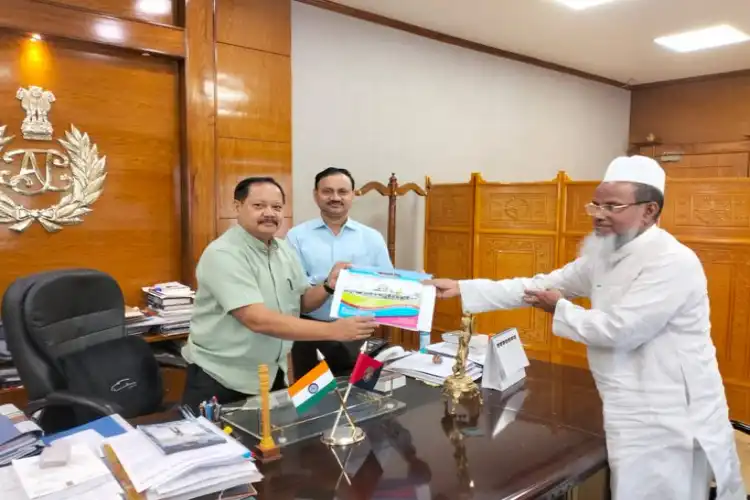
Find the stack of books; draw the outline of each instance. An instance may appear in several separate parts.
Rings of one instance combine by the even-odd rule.
[[[189,287],[178,282],[169,282],[142,288],[150,314],[157,316],[161,320],[157,328],[160,333],[167,334],[184,332],[188,330],[194,302],[195,292]]]

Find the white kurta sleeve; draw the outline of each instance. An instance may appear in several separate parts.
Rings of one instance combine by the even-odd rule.
[[[591,288],[590,281],[590,274],[587,261],[583,258],[579,258],[563,267],[548,274],[541,274],[531,278],[518,278],[495,281],[485,279],[467,280],[459,281],[459,285],[463,309],[466,313],[478,313],[496,310],[519,308],[529,306],[523,300],[525,290],[559,289],[565,297],[571,298],[588,296]]]
[[[662,332],[669,321],[694,293],[706,293],[706,280],[702,265],[695,254],[672,255],[647,264],[619,301],[598,309],[586,309],[563,299],[557,303],[553,319],[553,334],[592,346],[616,348],[626,350],[633,350],[652,339]]]

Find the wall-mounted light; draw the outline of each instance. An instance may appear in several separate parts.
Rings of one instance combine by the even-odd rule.
[[[32,35],[31,33],[30,40],[33,42],[41,41],[43,39],[41,35],[37,33],[33,33]]]
[[[136,9],[141,12],[145,14],[159,15],[171,13],[172,9],[172,3],[168,0],[139,0],[136,5]]]
[[[119,24],[108,20],[103,20],[98,22],[94,25],[94,29],[97,35],[104,39],[109,41],[120,42],[124,40],[125,36],[123,29]]]

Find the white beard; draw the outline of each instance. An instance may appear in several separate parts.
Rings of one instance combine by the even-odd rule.
[[[589,262],[604,263],[609,262],[610,258],[617,248],[616,243],[617,235],[600,236],[595,233],[591,233],[584,238],[579,251],[579,257],[585,257]]]
[[[610,262],[613,254],[620,248],[638,236],[638,230],[634,229],[623,235],[612,234],[604,236],[600,236],[594,232],[586,236],[581,245],[579,252],[579,257],[585,257],[592,262],[605,263]]]

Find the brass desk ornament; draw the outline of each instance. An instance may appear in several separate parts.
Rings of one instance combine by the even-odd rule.
[[[455,407],[451,414],[446,407],[441,423],[444,434],[448,437],[454,449],[453,456],[456,464],[459,486],[459,494],[457,500],[467,500],[473,497],[474,482],[471,478],[465,441],[467,437],[463,430],[476,428],[478,424],[482,405],[481,397],[478,393],[462,397],[459,405]]]
[[[476,398],[480,405],[482,404],[481,392],[478,386],[466,372],[466,364],[469,348],[470,340],[474,330],[474,320],[472,315],[464,314],[461,329],[459,335],[458,349],[452,375],[448,376],[444,382],[442,392],[443,397],[447,399],[446,403],[449,407],[450,414],[456,414],[454,413],[462,398]]]
[[[260,415],[262,431],[262,437],[259,444],[256,447],[256,455],[261,462],[265,463],[280,459],[281,455],[280,449],[274,441],[272,436],[271,429],[270,403],[269,396],[269,374],[267,365],[261,364],[258,369],[261,401],[261,410]]]

